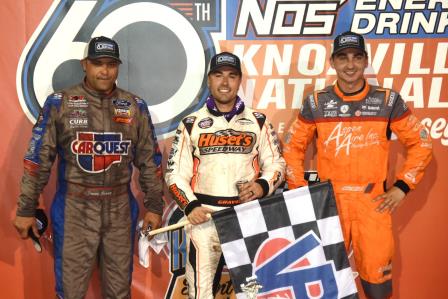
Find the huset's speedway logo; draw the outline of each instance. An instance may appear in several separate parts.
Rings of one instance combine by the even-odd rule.
[[[256,140],[256,135],[252,132],[243,132],[230,129],[215,132],[207,133],[203,133],[199,135],[198,145],[201,155],[213,154],[222,153],[237,153],[246,154],[251,152],[255,144]]]
[[[146,100],[154,123],[157,135],[164,135],[174,130],[181,119],[202,105],[206,98],[205,77],[209,59],[215,53],[213,33],[219,34],[221,29],[221,1],[204,0],[200,1],[151,1],[133,0],[107,1],[55,0],[28,42],[21,56],[18,67],[16,82],[20,103],[26,115],[34,123],[48,94],[80,82],[84,76],[79,62],[84,56],[86,45],[92,37],[103,35],[114,38],[118,42],[123,63],[118,78],[118,85],[137,94]]]
[[[77,139],[71,142],[71,147],[72,153],[76,155],[78,164],[84,171],[91,173],[97,173],[107,171],[113,164],[120,163],[123,155],[128,155],[131,145],[131,140],[122,140],[122,133],[106,133],[84,132],[77,132]]]

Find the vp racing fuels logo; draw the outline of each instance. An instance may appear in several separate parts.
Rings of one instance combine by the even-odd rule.
[[[251,152],[256,142],[256,137],[255,133],[251,132],[245,132],[237,131],[230,129],[215,132],[205,133],[200,134],[198,144],[201,156],[202,155],[224,153],[234,153],[247,154]]]
[[[90,173],[98,173],[106,171],[114,164],[121,162],[123,155],[128,155],[131,144],[131,140],[122,140],[122,134],[110,132],[105,133],[85,132],[77,132],[77,139],[71,143],[71,147],[72,153],[76,155],[77,162],[81,169]]]
[[[205,80],[208,62],[215,53],[215,42],[212,37],[213,33],[222,34],[221,17],[225,18],[225,14],[220,11],[221,1],[202,0],[198,1],[160,1],[126,0],[115,1],[105,0],[94,1],[76,0],[54,0],[47,13],[23,50],[18,66],[16,79],[19,100],[23,110],[31,122],[35,122],[48,94],[76,84],[82,81],[84,75],[79,61],[84,58],[85,47],[92,37],[103,35],[113,38],[118,42],[123,63],[120,67],[118,82],[123,87],[132,86],[131,91],[145,99],[152,117],[156,134],[165,137],[177,127],[180,120],[203,105],[207,96]]]

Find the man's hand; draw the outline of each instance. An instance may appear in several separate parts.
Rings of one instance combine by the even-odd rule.
[[[13,224],[22,239],[26,239],[29,237],[28,232],[31,227],[35,236],[40,237],[37,226],[36,221],[34,217],[28,217],[16,216],[14,220],[13,219]]]
[[[252,181],[241,185],[240,188],[239,192],[239,196],[241,203],[249,202],[250,201],[255,199],[260,198],[263,196],[263,190],[260,184],[259,184],[254,181]]]
[[[406,194],[400,189],[394,186],[391,188],[386,192],[385,193],[378,196],[371,201],[375,202],[382,201],[375,210],[378,212],[382,213],[388,211],[389,213],[393,213],[396,208],[401,204]]]
[[[162,223],[162,216],[152,212],[148,211],[147,211],[144,216],[143,221],[142,230],[145,231],[149,228],[147,227],[150,226],[151,230],[154,230],[160,228]],[[149,239],[151,239],[155,236],[150,236]]]
[[[187,217],[191,224],[195,225],[198,224],[203,223],[209,220],[210,218],[210,214],[214,211],[206,207],[199,206],[199,207],[194,208]]]

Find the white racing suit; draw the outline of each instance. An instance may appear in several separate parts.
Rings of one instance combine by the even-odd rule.
[[[262,186],[265,196],[273,193],[284,178],[285,164],[280,151],[279,142],[271,124],[267,121],[265,115],[244,106],[229,122],[218,112],[210,109],[205,105],[201,109],[183,119],[176,132],[169,157],[165,179],[174,198],[187,216],[194,208],[202,205],[217,210],[236,205],[240,203],[236,186],[236,182],[241,179],[254,180]],[[197,225],[190,225],[186,226],[187,238],[187,258],[186,275],[189,286],[189,298],[212,298],[217,289],[224,260],[215,227],[212,221]]]

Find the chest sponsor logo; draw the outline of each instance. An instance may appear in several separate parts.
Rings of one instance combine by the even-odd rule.
[[[131,104],[132,103],[127,100],[123,99],[115,99],[114,101],[113,99],[114,111],[114,115],[113,120],[118,123],[122,123],[129,124],[132,122],[131,111]]]
[[[241,119],[236,120],[236,124],[237,123],[241,125],[248,125],[253,124],[253,121],[249,119],[245,118],[241,118]]]
[[[128,100],[122,99],[115,99],[113,100],[113,104],[116,108],[129,109],[131,105],[131,104]]]
[[[324,111],[324,117],[337,117],[337,111],[335,110],[331,111]]]
[[[324,104],[324,108],[325,110],[330,109],[336,109],[337,107],[337,102],[333,99],[332,99],[328,101]]]
[[[209,117],[206,118],[201,120],[198,124],[199,128],[203,129],[210,128],[213,124],[213,119]]]
[[[343,122],[339,122],[334,128],[330,134],[324,142],[325,151],[333,151],[336,158],[341,152],[345,152],[345,155],[349,156],[352,148],[364,148],[369,147],[380,144],[380,139],[378,133],[370,129],[368,131],[361,126],[343,126]]]
[[[374,97],[367,97],[365,101],[366,104],[371,105],[381,105],[383,102],[384,101],[380,98]]]
[[[256,137],[255,133],[251,132],[237,131],[230,129],[209,133],[204,133],[200,134],[198,141],[198,147],[201,155],[224,153],[239,154],[247,154],[251,152],[256,142]]]
[[[69,108],[86,108],[88,107],[88,103],[86,98],[84,96],[80,95],[73,95],[68,98],[68,104],[67,104]]]
[[[88,132],[77,132],[77,139],[71,142],[71,152],[75,155],[79,167],[84,171],[90,173],[98,173],[107,171],[114,164],[122,163],[122,156],[127,155],[130,149],[131,141],[122,139],[122,133],[108,132],[104,133]]]
[[[348,112],[349,110],[349,105],[343,105],[340,107],[340,111],[344,114]]]
[[[69,121],[69,127],[72,128],[87,128],[88,126],[88,120],[87,113],[85,109],[74,109],[74,110],[70,112],[69,118],[68,123]]]

